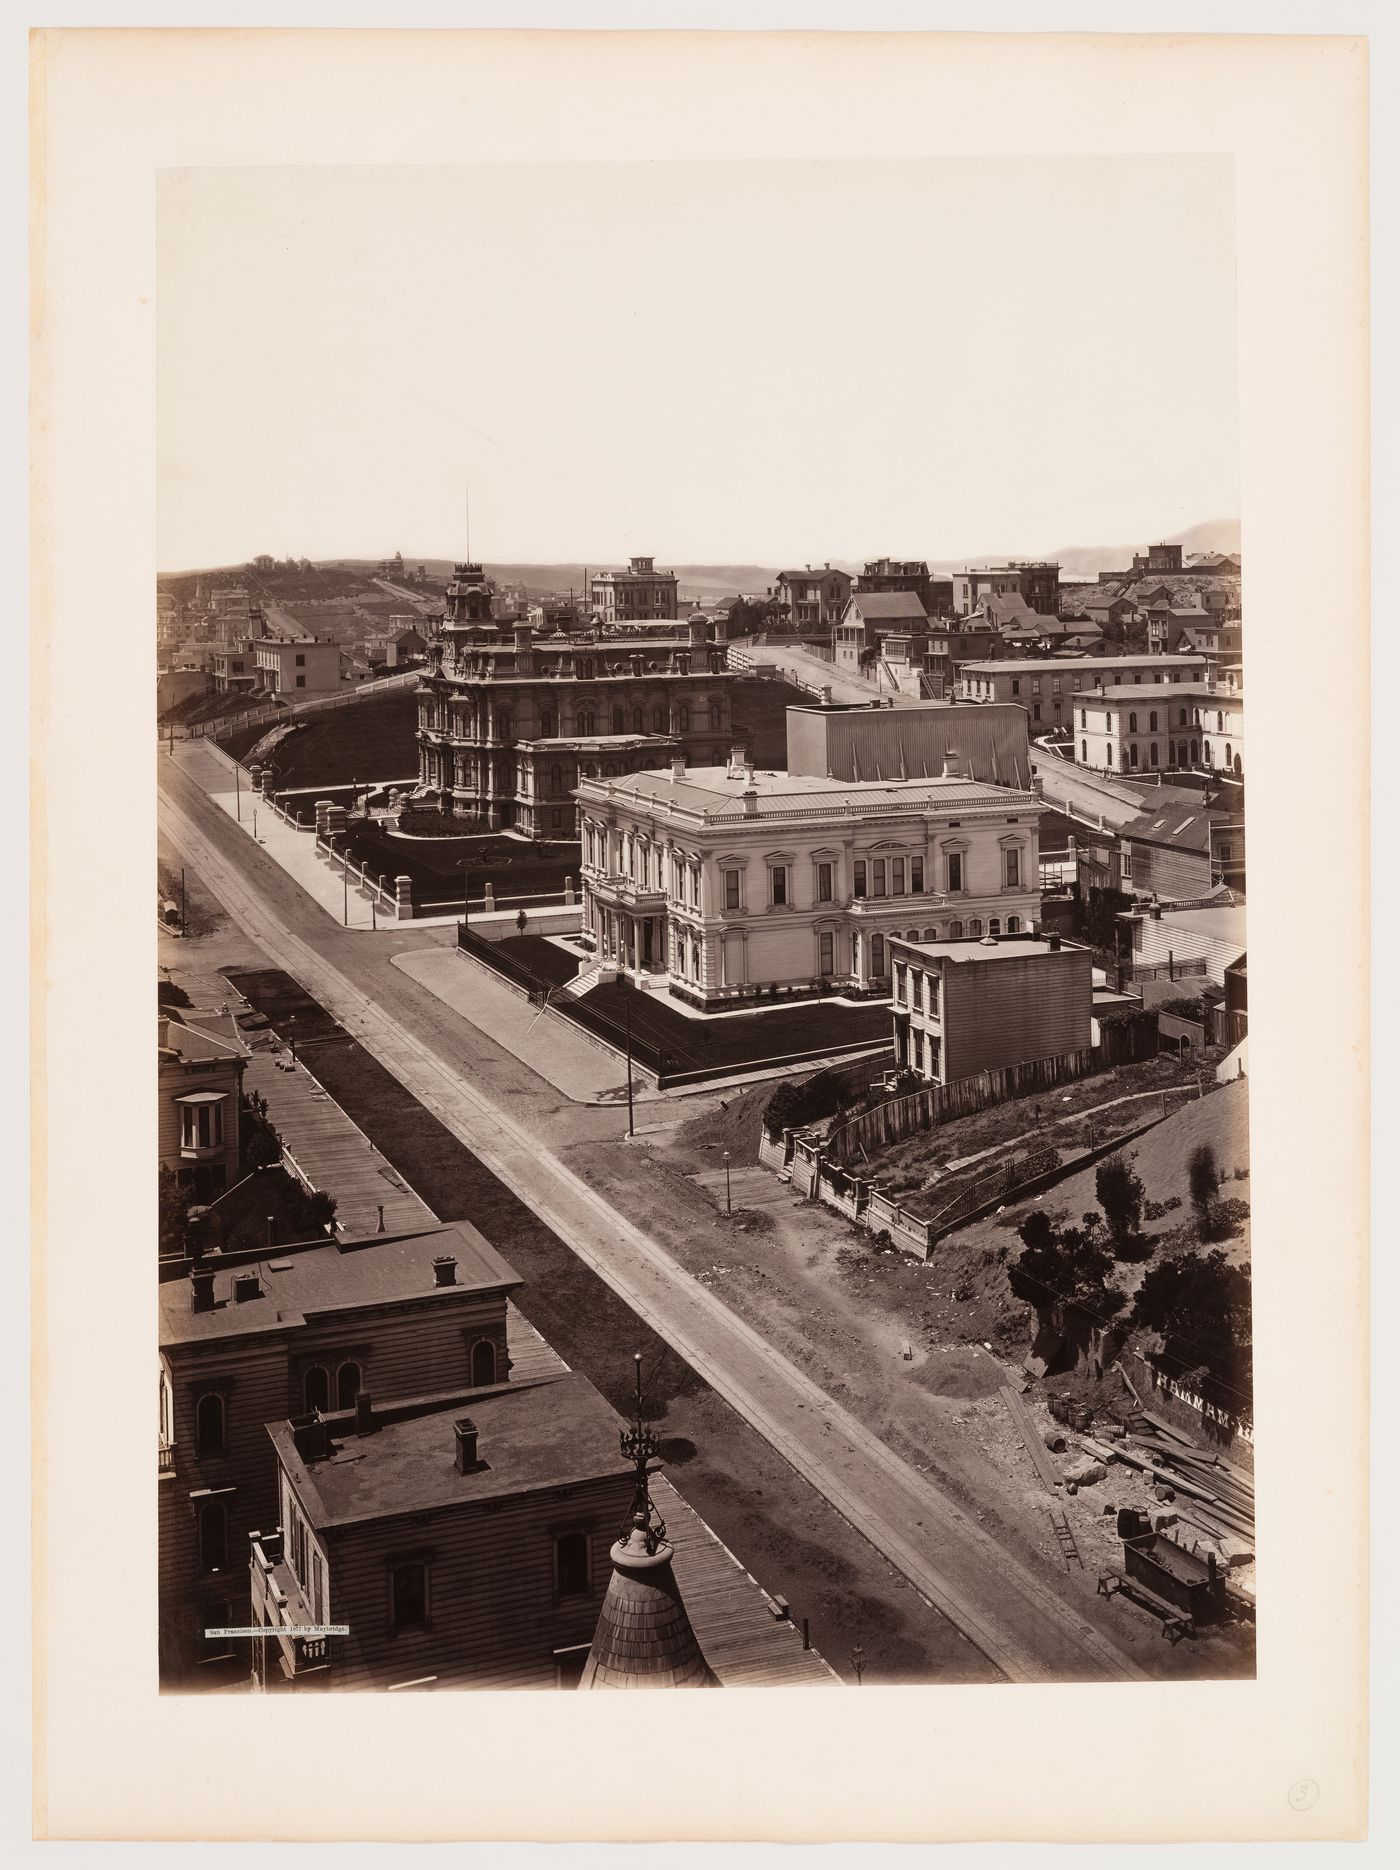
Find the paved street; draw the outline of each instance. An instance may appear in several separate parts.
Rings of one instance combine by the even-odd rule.
[[[1128,1679],[1147,1675],[921,1475],[917,1474],[673,1260],[639,1227],[565,1166],[540,1138],[559,1096],[461,1021],[444,1022],[442,1007],[393,966],[379,940],[340,930],[169,761],[160,762],[165,828],[245,931],[323,1003],[421,1103],[507,1183],[526,1194],[534,1211],[857,1528],[1010,1679],[1017,1680]],[[615,1113],[576,1111],[576,1122],[596,1121],[600,1136],[619,1133]]]

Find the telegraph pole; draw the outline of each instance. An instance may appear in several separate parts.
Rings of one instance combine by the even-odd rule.
[[[634,1137],[634,1105],[632,1075],[632,1037],[630,989],[624,1001],[625,1020],[628,1133],[629,1138]]]

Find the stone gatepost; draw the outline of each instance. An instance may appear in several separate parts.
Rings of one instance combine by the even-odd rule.
[[[486,913],[492,913],[495,908],[493,885],[488,881],[485,886],[484,897],[484,909]]]
[[[566,906],[573,906],[575,901],[574,884],[571,876],[566,876],[564,883],[564,901]]]
[[[406,875],[398,875],[395,879],[395,892],[396,896],[395,913],[399,919],[412,919],[412,901],[411,897],[412,879]]]
[[[326,815],[332,808],[332,801],[322,799],[315,802],[315,829],[318,837],[324,837],[326,832]]]

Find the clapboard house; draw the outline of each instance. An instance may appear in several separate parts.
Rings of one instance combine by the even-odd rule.
[[[206,1640],[205,1629],[247,1622],[247,1532],[279,1523],[278,1471],[267,1423],[352,1408],[363,1390],[385,1403],[427,1392],[495,1386],[508,1379],[507,1299],[522,1281],[484,1238],[465,1222],[400,1235],[311,1243],[176,1262],[160,1286],[159,1606],[161,1677],[165,1687],[246,1682],[251,1664],[246,1642]]]

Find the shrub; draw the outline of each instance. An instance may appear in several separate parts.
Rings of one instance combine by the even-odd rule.
[[[1155,1011],[1199,1022],[1202,1018],[1204,1010],[1202,1001],[1198,998],[1184,997],[1174,997],[1157,1002]]]
[[[1121,1257],[1126,1257],[1125,1250],[1140,1232],[1145,1191],[1144,1184],[1121,1155],[1112,1155],[1098,1164],[1095,1181],[1096,1195],[1105,1215],[1115,1248]]]
[[[834,1114],[842,1108],[843,1100],[841,1082],[833,1072],[823,1071],[804,1081],[786,1080],[776,1088],[766,1104],[763,1115],[764,1128],[770,1139],[776,1140],[786,1128],[800,1128]]]
[[[1160,1356],[1171,1376],[1191,1378],[1205,1399],[1239,1421],[1250,1415],[1250,1387],[1252,1380],[1252,1349],[1251,1282],[1248,1268],[1233,1267],[1224,1253],[1217,1249],[1205,1254],[1187,1252],[1162,1262],[1145,1275],[1134,1298],[1133,1324],[1158,1334],[1162,1345]]]
[[[186,990],[173,980],[161,979],[158,983],[158,1006],[163,1007],[187,1008],[191,1006],[191,1000]]]
[[[1191,1154],[1188,1164],[1188,1184],[1191,1201],[1196,1211],[1201,1239],[1210,1238],[1212,1210],[1219,1187],[1220,1178],[1214,1149],[1209,1143],[1201,1143]]]

